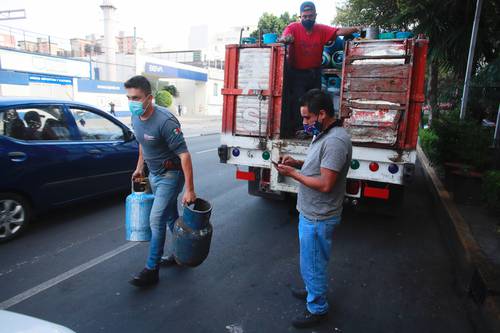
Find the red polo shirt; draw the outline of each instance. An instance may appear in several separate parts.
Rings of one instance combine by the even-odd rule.
[[[290,45],[289,60],[293,68],[300,69],[308,69],[317,68],[321,67],[323,47],[327,42],[336,38],[337,28],[321,24],[314,24],[312,31],[310,35],[300,22],[294,22],[287,26],[283,32],[283,36],[292,35],[295,41]]]

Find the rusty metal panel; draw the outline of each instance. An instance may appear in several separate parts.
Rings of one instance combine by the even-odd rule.
[[[393,78],[357,78],[353,79],[349,79],[344,85],[344,90],[354,91],[375,92],[399,92],[406,93],[408,87],[408,83],[407,79]]]
[[[398,110],[378,110],[356,109],[353,107],[351,117],[344,120],[344,126],[351,136],[352,141],[356,143],[375,143],[392,145],[396,143],[398,129],[402,111]]]
[[[236,98],[236,125],[235,134],[239,135],[262,136],[266,137],[269,105],[268,99],[263,99],[256,96],[241,95]]]
[[[410,67],[406,64],[398,65],[376,64],[364,64],[359,65],[353,65],[348,67],[346,73],[347,78],[370,78],[374,77],[387,78],[407,78],[409,73]]]
[[[243,91],[250,90],[269,90],[271,58],[271,48],[245,48],[241,50],[240,48],[238,70],[238,89],[242,89]]]

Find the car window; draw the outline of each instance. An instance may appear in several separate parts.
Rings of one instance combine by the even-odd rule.
[[[69,129],[60,106],[42,106],[38,107],[21,107],[0,111],[0,135],[4,135],[12,138],[31,141],[36,140],[70,140],[71,137]]]
[[[96,113],[89,110],[72,107],[69,108],[75,120],[79,130],[82,140],[87,141],[109,141],[124,140],[124,132],[122,128],[108,119]]]

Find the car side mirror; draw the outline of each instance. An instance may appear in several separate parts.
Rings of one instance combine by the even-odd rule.
[[[135,136],[133,132],[129,129],[125,129],[124,132],[124,136],[125,142],[129,142],[135,140]]]

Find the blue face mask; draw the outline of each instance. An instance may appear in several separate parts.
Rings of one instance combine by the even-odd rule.
[[[303,125],[304,129],[305,132],[314,136],[318,135],[322,130],[322,125],[319,121],[315,121],[315,123],[311,125],[307,124],[305,124]]]
[[[129,101],[129,109],[132,114],[136,116],[141,116],[145,111],[143,108],[143,103],[139,101]]]

